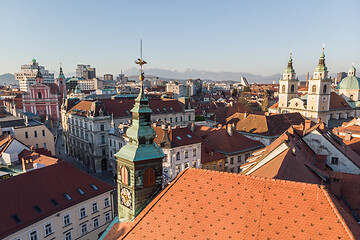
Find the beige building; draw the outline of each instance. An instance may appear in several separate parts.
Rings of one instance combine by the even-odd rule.
[[[33,146],[36,148],[44,148],[50,151],[54,155],[55,155],[55,151],[54,136],[48,128],[43,124],[39,124],[37,125],[33,125],[14,127],[13,129],[13,133],[14,137],[21,141],[29,146]]]
[[[98,180],[91,176],[77,169],[69,163],[62,162],[50,166],[35,170],[1,181],[0,186],[3,194],[0,200],[1,206],[9,206],[1,210],[0,221],[2,224],[0,231],[0,238],[8,240],[21,240],[58,239],[72,240],[75,239],[98,239],[99,235],[111,221],[114,217],[112,192],[114,187]],[[14,201],[14,199],[26,199],[26,201]],[[61,184],[58,183],[61,178]]]

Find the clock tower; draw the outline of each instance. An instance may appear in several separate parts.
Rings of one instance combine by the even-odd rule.
[[[328,118],[327,113],[329,111],[330,103],[331,84],[331,80],[328,76],[328,72],[327,68],[325,64],[325,60],[324,47],[322,49],[322,53],[320,57],[319,62],[313,75],[312,79],[309,79],[308,90],[308,96],[307,105],[308,115],[307,117],[315,121],[320,117],[322,121],[327,122]]]
[[[287,67],[283,74],[283,76],[281,80],[280,78],[279,85],[279,108],[282,109],[286,109],[290,100],[297,97],[298,87],[298,79],[296,78],[296,74],[293,65],[292,53],[290,53],[290,57],[289,58]]]
[[[153,141],[156,135],[154,130],[151,125],[151,110],[148,104],[148,100],[145,95],[143,85],[144,78],[143,65],[147,63],[141,57],[134,62],[140,66],[141,70],[139,78],[141,83],[140,92],[131,111],[132,113],[132,126],[126,131],[126,135],[129,139],[128,143],[121,148],[115,155],[117,162],[117,183],[118,205],[118,217],[120,222],[130,221],[134,219],[146,205],[149,201],[150,202],[162,188],[162,161],[164,157],[164,153]]]

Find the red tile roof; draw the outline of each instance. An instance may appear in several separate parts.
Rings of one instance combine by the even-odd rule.
[[[216,161],[223,159],[226,159],[226,155],[223,154],[217,151],[213,148],[204,144],[202,144],[201,149],[201,163],[204,164],[211,162]]]
[[[228,134],[226,126],[224,126],[221,128],[213,128],[202,126],[195,126],[195,134],[202,138],[202,142],[206,145],[224,154],[234,154],[242,152],[251,151],[264,147],[264,145],[259,141],[253,140],[234,130],[232,130],[232,137]]]
[[[351,109],[351,107],[346,101],[346,100],[335,92],[331,92],[330,99],[330,104],[329,108],[330,110],[341,109]]]
[[[91,101],[87,100],[85,101],[81,101],[69,110],[69,113],[78,115],[83,116],[87,116],[91,110],[95,109],[95,111],[99,111],[101,107],[105,114],[114,115],[114,117],[126,117],[131,116],[130,110],[134,107],[134,99],[125,99],[121,100],[111,99],[103,99],[99,101]],[[183,111],[183,109],[180,102],[174,99],[153,99],[149,99],[149,108],[153,111],[152,115],[153,114],[178,113]],[[95,103],[97,103],[99,107],[95,107]],[[95,114],[98,115],[98,113]]]
[[[178,127],[174,128],[171,128],[167,130],[169,138],[172,147],[176,147],[201,143],[201,138],[200,138],[192,132],[189,128],[185,127]],[[164,134],[164,130],[160,127],[154,127],[156,134],[154,141],[156,143],[160,146],[161,141],[163,140]]]
[[[284,132],[292,125],[298,125],[305,122],[305,118],[299,113],[286,113],[282,114],[277,114],[266,116],[267,115],[249,114],[245,119],[241,118],[236,125],[236,129],[237,131],[267,136],[279,136]]]
[[[0,238],[3,238],[59,211],[106,192],[110,191],[114,189],[111,185],[104,183],[74,167],[71,163],[61,162],[56,164],[6,179],[0,181],[0,190],[1,194],[0,201],[1,210],[0,219]],[[18,224],[10,217],[15,214],[18,216],[21,222]],[[39,213],[32,208],[36,205],[43,211]],[[77,188],[81,188],[85,193],[83,196],[78,193]],[[72,200],[67,200],[62,194],[68,193]],[[49,201],[54,198],[59,205],[55,206]],[[90,185],[93,184],[99,189],[96,192]]]
[[[133,222],[119,223],[114,224],[105,239],[188,239],[192,238],[201,239],[295,239],[354,239],[360,237],[359,225],[327,189],[319,185],[247,176],[236,174],[190,168],[184,171],[147,206],[136,218]]]

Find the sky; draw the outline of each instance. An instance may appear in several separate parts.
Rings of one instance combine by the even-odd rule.
[[[143,57],[148,63],[147,68],[158,68],[181,71],[192,69],[211,71],[247,72],[264,76],[284,72],[290,52],[292,48],[295,70],[299,75],[314,71],[321,53],[322,44],[325,44],[326,62],[330,72],[347,71],[353,62],[360,70],[360,0],[294,1],[273,1],[187,0],[180,1],[158,0],[149,1],[143,0],[132,1],[104,0],[65,0],[57,1],[39,0],[31,1],[9,0],[0,2],[0,74],[19,72],[21,64],[28,64],[33,58],[50,70],[57,70],[61,61],[65,73],[75,71],[77,64],[89,64],[96,69],[98,75],[106,73],[117,74],[121,71],[134,67],[134,60],[140,56],[140,38],[143,42]]]

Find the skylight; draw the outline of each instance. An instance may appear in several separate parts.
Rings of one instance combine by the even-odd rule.
[[[58,204],[58,203],[55,199],[51,199],[50,202],[55,206],[59,205]]]
[[[15,214],[10,217],[15,221],[16,225],[17,224],[21,223],[21,221],[19,217]]]
[[[64,196],[67,200],[71,200],[72,198],[66,193],[65,192]]]
[[[91,184],[91,187],[96,191],[99,189],[93,184]]]
[[[78,188],[77,191],[82,195],[84,195],[84,193],[82,189]]]
[[[42,211],[42,209],[38,206],[37,205],[33,206],[33,207],[36,212],[41,213]]]
[[[188,138],[192,138],[192,136],[191,135],[187,135]]]
[[[181,140],[183,139],[179,136],[175,137],[179,140]]]

